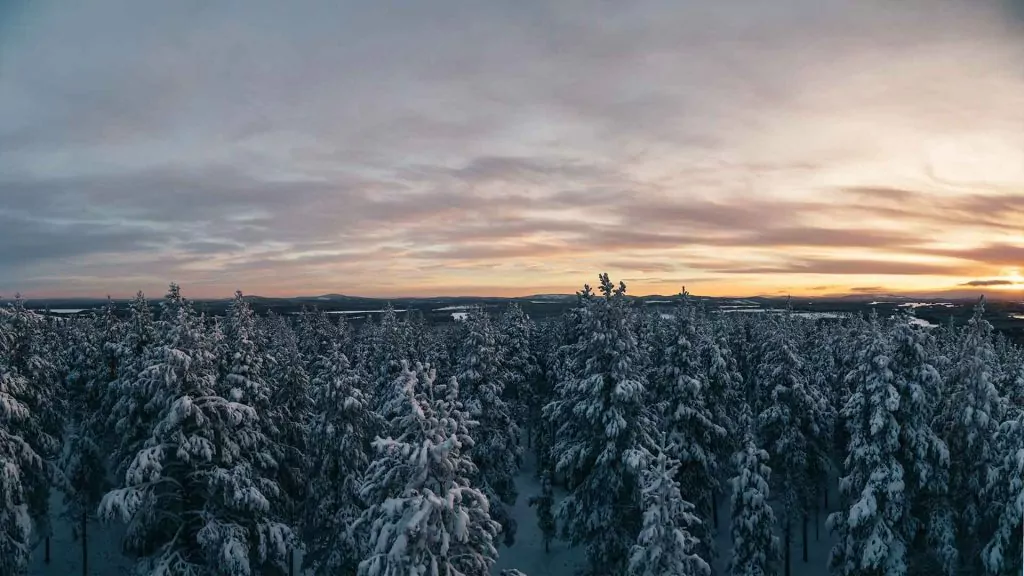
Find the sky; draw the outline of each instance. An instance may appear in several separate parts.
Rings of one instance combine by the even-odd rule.
[[[605,271],[636,294],[689,292],[705,295],[979,292],[1021,294],[1024,266],[1024,0],[700,0],[576,1],[303,1],[4,0],[0,7],[0,295],[38,297],[161,294],[172,280],[190,297],[228,297],[235,289],[266,296],[338,293],[369,296],[514,295],[573,292]]]

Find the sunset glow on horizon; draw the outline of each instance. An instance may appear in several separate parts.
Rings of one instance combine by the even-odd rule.
[[[859,293],[1024,295],[1024,2],[1017,0],[815,0],[601,3],[421,2],[225,2],[214,5],[101,0],[85,3],[13,2],[0,10],[0,297],[128,296],[139,290],[156,297],[174,280],[190,298],[227,297],[236,289],[263,296],[339,294],[388,297],[572,293],[605,271],[636,295],[689,292],[712,296],[786,295],[813,296]]]

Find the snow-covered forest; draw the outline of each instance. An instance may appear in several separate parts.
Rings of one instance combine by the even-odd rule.
[[[0,575],[84,574],[450,576],[586,574],[592,576],[747,575],[1020,575],[1024,508],[1024,351],[994,332],[982,316],[984,300],[967,326],[923,327],[905,315],[809,319],[790,314],[723,314],[703,309],[682,292],[672,314],[644,309],[625,297],[626,287],[602,275],[595,290],[585,285],[574,309],[555,320],[536,325],[515,303],[493,315],[477,307],[455,324],[428,325],[420,316],[389,310],[358,327],[315,310],[292,316],[257,316],[240,292],[224,317],[203,317],[174,284],[154,307],[140,293],[127,309],[110,306],[90,317],[60,318],[33,313],[19,299],[0,314]],[[58,531],[68,531],[74,544],[52,549]]]

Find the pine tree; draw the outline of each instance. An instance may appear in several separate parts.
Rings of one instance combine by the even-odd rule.
[[[390,424],[391,430],[400,434],[373,442],[378,454],[369,469],[361,493],[371,505],[363,514],[360,524],[368,527],[370,548],[358,571],[359,576],[384,576],[408,574],[487,576],[497,554],[493,542],[501,526],[489,518],[487,498],[468,481],[476,474],[475,466],[462,452],[463,446],[473,446],[468,427],[473,423],[466,419],[458,402],[458,386],[454,377],[448,385],[435,385],[433,372],[419,365],[415,369],[419,377],[405,377],[404,401],[408,406],[392,411],[399,416]]]
[[[107,386],[106,393],[101,401],[105,407],[109,407],[108,430],[114,431],[111,459],[118,484],[122,482],[129,466],[147,439],[156,416],[157,409],[142,387],[138,386],[138,380],[150,361],[152,350],[156,344],[157,334],[151,308],[143,293],[139,292],[129,305],[129,316],[126,322],[122,342],[117,349],[118,371],[116,379]]]
[[[786,311],[775,325],[772,337],[767,341],[758,378],[761,413],[759,417],[759,437],[770,456],[775,479],[785,512],[783,518],[783,534],[784,574],[790,574],[791,527],[794,520],[801,522],[803,541],[807,542],[807,523],[815,503],[818,490],[828,469],[827,460],[829,454],[827,409],[824,400],[806,381],[806,371],[796,345],[797,329],[790,313]],[[804,546],[804,562],[808,560]]]
[[[27,574],[31,551],[30,540],[33,528],[28,499],[28,487],[34,479],[46,477],[43,459],[25,438],[33,433],[32,415],[29,407],[22,399],[30,395],[29,382],[23,375],[12,370],[9,363],[15,337],[9,329],[10,312],[0,311],[0,462],[4,466],[0,470],[0,573],[15,576]]]
[[[370,437],[382,429],[376,415],[370,412],[362,388],[366,387],[361,374],[350,366],[338,343],[329,355],[320,358],[313,366],[314,374],[312,385],[316,410],[312,420],[309,441],[310,458],[307,515],[303,529],[306,546],[305,565],[317,574],[354,574],[361,559],[363,545],[348,529],[359,516],[364,505],[359,496],[359,483],[369,465]]]
[[[638,499],[640,475],[650,454],[654,423],[646,402],[645,384],[638,362],[639,354],[635,337],[628,326],[624,283],[615,288],[605,273],[600,276],[602,297],[594,298],[588,285],[579,293],[581,338],[573,365],[583,368],[578,372],[567,370],[572,379],[558,383],[557,399],[545,408],[545,416],[557,429],[553,454],[557,473],[568,479],[572,490],[562,503],[557,514],[566,537],[573,545],[586,545],[590,574],[623,573],[628,563],[629,550],[641,528],[641,508]]]
[[[1024,550],[1022,550],[1022,519],[1024,519],[1024,413],[1019,413],[1016,419],[1005,422],[1001,425],[996,439],[1002,456],[996,473],[989,478],[988,490],[993,496],[994,508],[997,512],[996,528],[993,535],[984,548],[981,560],[988,574],[995,576],[1006,576],[1020,574],[1024,563]]]
[[[515,478],[522,463],[522,449],[519,443],[520,432],[503,397],[506,374],[499,360],[495,332],[489,318],[481,308],[473,308],[463,324],[464,330],[461,340],[457,378],[469,416],[479,423],[477,430],[477,440],[467,453],[479,470],[479,487],[490,500],[492,517],[502,523],[506,546],[513,545],[516,528],[515,524],[505,505],[512,506],[518,497]]]
[[[281,489],[260,471],[273,464],[268,440],[259,427],[259,417],[253,408],[239,401],[245,394],[240,388],[219,389],[216,362],[209,333],[174,283],[163,303],[158,344],[147,355],[148,362],[135,385],[149,398],[158,415],[150,437],[135,456],[125,475],[125,486],[105,494],[99,510],[104,519],[119,518],[128,525],[124,550],[138,559],[139,569],[158,576],[213,574],[239,576],[283,570],[287,547],[292,539],[291,530],[272,519],[271,513]]]
[[[769,503],[770,492],[769,485],[771,470],[767,465],[769,454],[757,446],[753,433],[748,429],[743,433],[742,448],[732,457],[736,473],[730,482],[732,490],[731,505],[731,526],[733,553],[728,566],[729,574],[733,576],[772,576],[777,573],[777,566],[780,559],[779,541],[774,531],[776,521],[773,509]]]
[[[541,482],[541,494],[531,497],[528,502],[531,507],[535,507],[537,511],[537,518],[542,537],[544,543],[545,553],[550,552],[550,543],[556,535],[557,528],[552,510],[554,503],[553,492],[549,473],[545,472],[542,477]]]
[[[82,576],[88,576],[89,525],[96,517],[95,513],[104,494],[112,487],[107,474],[104,426],[106,418],[103,401],[107,386],[116,379],[118,366],[117,346],[121,339],[121,324],[115,315],[113,303],[109,299],[104,311],[89,322],[76,322],[70,340],[70,370],[67,382],[71,422],[59,464],[65,479],[65,518],[72,523],[73,535],[82,543]]]
[[[728,451],[728,431],[716,419],[708,404],[708,381],[704,372],[700,352],[696,345],[698,339],[696,310],[687,304],[688,295],[683,291],[674,318],[674,325],[670,329],[671,341],[664,355],[666,364],[661,367],[658,404],[663,409],[663,426],[668,432],[668,452],[681,463],[678,479],[682,490],[695,506],[695,514],[702,521],[691,529],[700,542],[697,548],[698,555],[710,562],[716,557],[714,533],[714,500],[719,488],[719,454]],[[715,364],[716,371],[725,368]]]
[[[964,569],[981,572],[980,557],[982,549],[991,537],[991,513],[986,491],[987,480],[996,462],[997,454],[994,437],[1002,417],[1001,402],[993,381],[993,369],[996,359],[991,339],[992,326],[983,318],[985,298],[981,298],[975,308],[974,314],[961,336],[960,348],[953,365],[941,420],[941,432],[948,446],[951,458],[950,469],[950,492],[953,509],[957,511],[957,546]]]
[[[847,376],[854,392],[841,414],[846,422],[850,436],[848,455],[844,464],[846,475],[841,479],[840,490],[844,500],[844,508],[829,516],[829,525],[838,535],[839,540],[833,549],[830,564],[835,573],[843,576],[862,575],[906,575],[908,549],[907,528],[909,504],[905,490],[905,469],[898,459],[900,448],[900,428],[896,415],[900,400],[891,366],[892,359],[890,349],[873,315],[870,329],[863,337],[858,353],[859,365]]]
[[[710,576],[712,568],[695,552],[699,541],[688,533],[688,528],[700,524],[701,520],[693,512],[693,505],[683,499],[676,479],[679,464],[662,452],[653,461],[649,469],[644,470],[641,481],[643,514],[643,526],[632,550],[629,562],[629,576],[660,576],[669,574]]]
[[[18,295],[11,305],[8,317],[9,345],[7,357],[8,369],[25,380],[25,386],[12,385],[12,390],[19,390],[20,394],[14,397],[27,408],[26,417],[20,424],[20,436],[42,460],[42,471],[38,474],[30,473],[34,468],[24,468],[21,482],[36,536],[41,537],[45,542],[44,562],[50,563],[50,539],[52,532],[50,512],[51,491],[54,486],[64,482],[57,462],[62,449],[62,438],[65,426],[64,417],[67,412],[61,371],[54,354],[48,348],[47,324],[41,316],[26,308],[24,300]]]
[[[267,367],[268,379],[272,387],[273,416],[279,435],[277,440],[278,454],[278,481],[282,490],[281,504],[284,516],[293,530],[298,531],[306,512],[304,507],[308,497],[308,453],[311,446],[308,433],[313,403],[309,376],[305,368],[306,364],[300,352],[296,335],[288,322],[282,317],[268,319],[268,330],[270,335]]]
[[[956,566],[956,541],[948,490],[950,458],[948,448],[932,427],[936,408],[939,404],[942,382],[934,363],[932,338],[922,329],[902,320],[895,323],[892,335],[892,360],[893,384],[899,396],[899,403],[894,416],[899,426],[899,448],[896,456],[904,471],[904,490],[908,508],[902,526],[909,545],[908,572],[921,574],[954,573]]]
[[[531,335],[534,328],[529,316],[513,301],[501,316],[497,333],[497,355],[505,387],[505,397],[509,399],[513,408],[512,413],[516,422],[526,423],[529,428],[534,425],[540,409],[536,397],[536,383],[539,376],[539,367],[531,346]]]

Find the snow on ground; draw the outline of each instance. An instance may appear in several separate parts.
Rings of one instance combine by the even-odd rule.
[[[926,328],[935,328],[939,326],[924,319],[918,318],[913,318],[909,319],[909,324],[922,326]]]
[[[511,512],[518,524],[515,544],[511,548],[499,547],[499,557],[492,570],[492,575],[498,575],[504,569],[517,569],[529,576],[571,576],[586,564],[584,549],[574,548],[557,539],[552,541],[549,554],[544,552],[543,539],[537,524],[535,510],[528,505],[529,498],[540,493],[540,484],[535,478],[535,457],[529,450],[524,459],[524,465],[516,481],[520,496]],[[835,540],[825,527],[827,512],[821,512],[816,521],[812,517],[808,524],[808,561],[803,563],[801,526],[796,523],[792,529],[791,558],[792,576],[817,576],[828,573],[828,558]],[[716,538],[718,557],[714,563],[717,575],[727,574],[726,567],[731,554],[732,544],[729,515],[730,511],[728,494],[723,494],[719,500],[718,510],[719,522]],[[835,480],[830,489],[830,504],[833,512],[838,499]],[[565,490],[555,487],[556,508],[565,495]],[[777,518],[782,518],[782,510],[778,503],[774,503]],[[780,523],[776,529],[782,544],[782,527]]]
[[[54,489],[50,499],[53,527],[53,536],[51,540],[51,560],[49,564],[45,564],[45,551],[44,542],[40,541],[33,554],[28,573],[29,576],[78,576],[82,574],[82,560],[81,543],[73,539],[71,523],[59,516],[64,512],[63,495]],[[117,523],[109,524],[94,522],[89,525],[89,576],[121,576],[131,574],[132,562],[122,554],[120,544],[123,533],[123,526]]]
[[[570,576],[585,565],[585,556],[582,549],[575,549],[555,538],[550,545],[550,552],[545,553],[542,534],[539,528],[535,511],[528,503],[530,498],[541,493],[540,483],[535,477],[536,464],[534,454],[528,451],[525,457],[523,466],[516,480],[519,496],[512,511],[512,516],[518,523],[515,544],[509,548],[498,546],[499,557],[492,569],[492,575],[498,575],[504,569],[517,569],[529,576]],[[565,495],[564,490],[555,487],[555,507],[559,504]]]
[[[465,320],[468,316],[468,312],[453,312],[452,315],[453,319],[457,321]]]
[[[471,306],[463,305],[456,305],[454,306],[448,306],[434,309],[434,311],[447,311],[464,310],[468,310]]]
[[[1011,318],[1016,319],[1024,320],[1024,314],[1011,314],[1010,316]]]
[[[505,569],[515,568],[530,576],[571,576],[587,562],[582,548],[574,548],[556,538],[551,542],[550,551],[545,554],[542,535],[537,523],[535,510],[528,505],[529,498],[540,494],[540,486],[535,477],[535,456],[528,450],[521,472],[515,481],[520,495],[511,512],[518,524],[515,544],[511,547],[498,546],[499,556],[492,570],[495,576]],[[81,574],[81,545],[73,540],[69,523],[58,516],[64,509],[61,493],[55,491],[51,499],[54,522],[54,533],[51,545],[51,563],[44,564],[44,548],[41,541],[34,552],[28,576],[76,576]],[[131,573],[132,562],[121,554],[120,545],[123,528],[119,523],[105,524],[93,523],[90,527],[90,576],[126,576]],[[827,561],[834,538],[825,528],[826,512],[818,515],[816,526],[813,518],[808,529],[808,563],[802,562],[802,541],[799,523],[792,528],[792,576],[816,576],[827,573]],[[729,497],[723,493],[718,505],[719,525],[716,539],[719,555],[714,564],[718,574],[725,574],[732,546],[729,522]],[[838,500],[833,480],[829,503],[833,511]],[[565,490],[555,487],[556,507],[565,496]],[[296,567],[301,566],[301,551],[295,555]],[[782,511],[776,503],[776,516],[782,518]],[[781,540],[781,524],[777,530]]]

